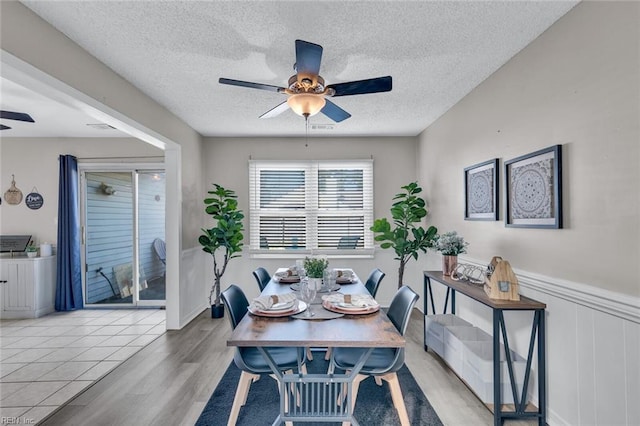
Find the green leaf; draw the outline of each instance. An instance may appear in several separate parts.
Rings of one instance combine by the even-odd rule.
[[[437,234],[437,229],[432,226],[425,230],[420,224],[428,214],[426,201],[418,195],[423,191],[416,181],[401,187],[403,191],[393,196],[390,212],[393,220],[392,224],[386,219],[376,219],[371,229],[375,234],[374,241],[381,242],[380,247],[384,249],[392,248],[396,254],[395,259],[400,261],[400,269],[404,270],[406,261],[412,258],[417,260],[421,251],[426,253],[426,249],[432,247],[434,238]]]

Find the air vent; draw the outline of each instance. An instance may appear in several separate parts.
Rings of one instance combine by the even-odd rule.
[[[116,128],[110,125],[103,123],[96,123],[94,124],[86,124],[86,125],[95,129],[102,130],[111,130],[111,129],[115,130]]]
[[[334,129],[334,125],[332,124],[312,124],[311,127],[312,130],[332,130]]]

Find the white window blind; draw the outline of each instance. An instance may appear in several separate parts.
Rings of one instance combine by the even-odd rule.
[[[373,237],[370,229],[373,219],[373,160],[349,161],[322,161],[292,162],[251,160],[249,164],[250,192],[250,246],[253,253],[272,254],[296,254],[320,253],[342,255],[365,255],[373,253]]]

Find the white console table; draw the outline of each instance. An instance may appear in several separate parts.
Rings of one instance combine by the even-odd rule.
[[[56,270],[56,256],[30,258],[22,257],[0,259],[0,319],[37,318],[55,310]]]

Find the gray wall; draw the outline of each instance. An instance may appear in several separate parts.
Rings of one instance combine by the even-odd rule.
[[[425,131],[420,137],[420,180],[424,182],[432,199],[432,219],[442,230],[456,230],[470,242],[468,256],[489,261],[493,255],[501,255],[515,267],[553,277],[578,282],[629,295],[640,296],[640,243],[640,134],[639,130],[640,104],[638,3],[588,2],[577,6]],[[564,230],[513,229],[504,227],[504,161],[556,144],[563,145]],[[499,222],[463,221],[464,209],[463,168],[496,157],[501,159],[501,205]]]
[[[204,182],[206,190],[212,189],[212,183],[217,183],[236,191],[239,197],[240,208],[246,212],[245,229],[245,241],[248,246],[248,214],[249,198],[248,159],[277,159],[286,160],[309,159],[374,159],[374,218],[390,217],[389,209],[394,195],[400,191],[400,187],[416,180],[416,138],[399,137],[394,138],[310,138],[307,144],[303,138],[208,138],[204,140],[203,156],[205,165]],[[373,259],[330,259],[330,267],[352,266],[360,276],[366,278],[374,267],[380,267],[387,274],[377,295],[383,303],[388,303],[397,288],[397,261],[393,260],[393,250],[382,250],[378,248]],[[295,263],[293,259],[252,259],[246,252],[241,258],[233,260],[223,278],[223,288],[232,283],[238,284],[250,295],[258,295],[258,288],[251,273],[257,266],[263,266],[273,273],[279,267],[288,266]],[[409,268],[413,273],[406,276],[406,283],[417,289],[422,283],[420,272],[424,269],[422,261],[410,263]],[[212,262],[206,269],[210,277]],[[305,125],[301,117],[300,126]],[[428,192],[423,195],[429,199]]]
[[[640,151],[640,4],[636,2],[582,2],[422,133],[419,139],[419,176],[431,196],[432,220],[441,230],[456,230],[470,242],[468,254],[461,261],[486,265],[493,255],[502,255],[516,270],[523,294],[547,304],[547,374],[550,425],[634,425],[640,418],[640,282]],[[556,144],[563,145],[564,230],[504,228],[504,175],[501,179],[501,222],[464,221],[463,168],[498,156],[502,162]],[[525,355],[530,332],[531,316],[512,313],[507,316],[512,348]],[[457,314],[491,332],[490,310],[459,297]]]

